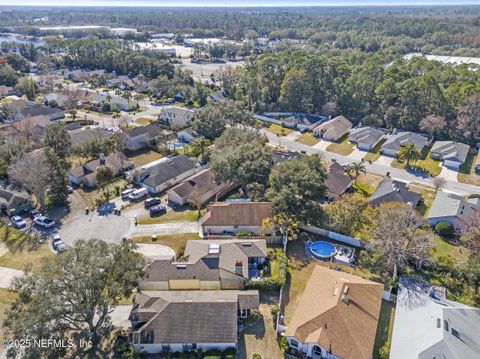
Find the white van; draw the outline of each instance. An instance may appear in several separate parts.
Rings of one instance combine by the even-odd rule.
[[[134,192],[136,190],[132,188],[129,189],[127,189],[121,192],[121,198],[124,199],[128,199],[130,194]]]
[[[147,196],[148,194],[148,192],[146,188],[135,189],[132,193],[130,193],[128,198],[132,201],[137,201]]]

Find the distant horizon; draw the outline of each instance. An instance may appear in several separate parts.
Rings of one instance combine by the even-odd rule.
[[[174,3],[164,0],[142,0],[138,1],[132,0],[67,0],[60,4],[56,1],[50,0],[19,0],[13,5],[10,0],[0,0],[0,7],[54,7],[58,8],[81,7],[138,7],[175,8],[198,7],[225,8],[236,8],[285,7],[379,7],[409,6],[411,7],[420,6],[455,6],[480,5],[480,0],[423,0],[419,1],[413,0],[340,0],[323,0],[319,1],[313,0],[302,0],[296,3],[288,0],[262,0],[258,1],[252,0],[184,0]]]

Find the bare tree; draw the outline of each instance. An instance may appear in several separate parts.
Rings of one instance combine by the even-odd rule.
[[[427,116],[421,120],[420,125],[420,129],[427,132],[431,135],[437,134],[441,132],[446,128],[447,124],[445,117],[441,116],[429,115]]]
[[[382,255],[384,265],[393,280],[397,278],[398,272],[412,263],[420,267],[428,260],[431,246],[431,241],[432,235],[431,231],[423,228],[424,220],[416,211],[407,205],[396,203],[387,203],[379,207],[377,222],[378,222],[372,232],[372,236]]]
[[[51,183],[51,173],[50,166],[46,157],[43,152],[38,151],[38,152],[25,155],[16,159],[10,166],[8,170],[9,178],[13,181],[24,187],[32,193],[34,194],[40,204],[41,208],[45,208],[46,202],[45,194]]]
[[[436,176],[432,179],[432,183],[435,189],[435,193],[436,193],[440,190],[444,188],[446,184],[446,182],[445,178]]]
[[[471,248],[472,248],[473,252],[478,253],[480,250],[480,212],[474,212],[469,218],[465,219],[462,232],[461,240],[465,243]]]

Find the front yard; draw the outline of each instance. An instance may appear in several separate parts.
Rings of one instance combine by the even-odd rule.
[[[170,222],[194,222],[199,219],[198,215],[198,211],[195,209],[190,209],[183,207],[169,211],[164,215],[156,217],[141,217],[137,220],[139,225],[154,224]],[[203,213],[206,211],[204,210],[201,212]]]
[[[459,182],[464,183],[480,186],[480,175],[475,174],[475,164],[480,162],[480,154],[476,156],[471,150],[468,156],[465,163],[461,166],[460,171],[457,178]]]
[[[368,152],[364,158],[365,161],[369,161],[373,162],[377,160],[381,155],[381,147],[386,141],[386,139],[382,139],[372,150]]]
[[[356,181],[353,182],[353,189],[358,192],[366,196],[371,196],[375,191],[379,184],[383,180],[383,176],[367,173],[366,174],[362,174],[358,177]]]
[[[139,243],[160,244],[168,246],[174,250],[176,254],[180,248],[184,248],[188,240],[196,240],[201,239],[198,233],[178,233],[180,234],[157,235],[157,241],[152,241],[152,236],[148,236],[134,237],[133,240],[134,242]]]
[[[293,130],[293,129],[283,127],[277,124],[271,124],[269,127],[265,128],[268,131],[279,136],[285,136],[294,131]]]
[[[128,160],[134,163],[135,167],[139,167],[151,162],[161,159],[163,155],[155,151],[146,149],[148,150],[141,150],[132,152],[128,152],[126,153]]]
[[[441,162],[430,158],[429,148],[425,148],[422,152],[422,158],[419,160],[414,162],[412,161],[409,165],[417,167],[422,170],[426,173],[432,176],[437,176],[442,172],[442,167],[440,166]],[[407,169],[406,161],[401,160],[396,158],[391,162],[391,167],[402,169]]]
[[[435,191],[426,187],[420,185],[416,185],[412,183],[408,186],[408,187],[411,192],[419,193],[422,197],[416,209],[425,217],[427,216],[430,209],[434,200],[436,195]]]
[[[9,309],[11,307],[10,306],[17,297],[17,293],[13,291],[7,290],[9,289],[0,288],[0,338],[5,338],[5,334],[3,326],[4,321],[6,317],[6,315],[5,311]],[[0,351],[1,353],[2,349],[0,346]]]
[[[319,141],[311,132],[307,132],[303,134],[298,138],[297,137],[296,141],[308,146],[313,146],[318,143],[319,143]]]
[[[349,142],[348,140],[348,136],[346,135],[340,139],[336,142],[330,144],[326,149],[327,151],[339,154],[340,155],[346,156],[353,152],[355,145]]]
[[[151,124],[152,120],[151,120],[147,118],[139,118],[135,120],[135,122],[143,126],[147,126],[147,125]]]

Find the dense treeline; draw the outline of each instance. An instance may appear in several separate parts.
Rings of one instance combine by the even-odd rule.
[[[474,71],[466,65],[454,66],[417,58],[408,61],[401,59],[390,61],[388,57],[378,55],[368,56],[355,54],[346,56],[329,56],[286,52],[277,54],[266,54],[249,58],[244,69],[236,69],[224,75],[224,83],[236,99],[245,101],[252,110],[259,112],[275,110],[330,114],[329,115],[341,114],[356,122],[386,128],[397,128],[414,131],[423,131],[445,137],[474,140],[480,126],[478,114],[475,113],[475,94],[480,92],[480,71]]]

